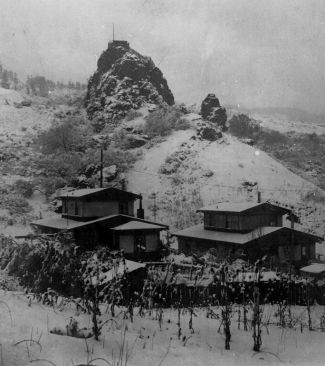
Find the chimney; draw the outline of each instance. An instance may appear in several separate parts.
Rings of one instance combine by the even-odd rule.
[[[139,207],[137,211],[137,218],[142,219],[144,219],[144,210],[142,206],[142,196],[140,193],[139,203]]]
[[[126,191],[126,183],[124,178],[123,179],[122,178],[120,182],[121,184],[121,190]]]
[[[257,203],[261,203],[261,192],[259,191],[257,192],[258,196]]]

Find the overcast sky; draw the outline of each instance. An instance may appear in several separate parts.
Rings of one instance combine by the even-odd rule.
[[[0,61],[25,79],[27,74],[40,74],[54,80],[86,81],[96,68],[96,60],[112,37],[112,23],[115,22],[116,38],[128,40],[133,48],[145,55],[150,56],[163,72],[177,100],[189,103],[200,103],[207,93],[213,92],[219,97],[222,104],[238,104],[248,106],[273,106],[298,107],[316,112],[325,112],[324,94],[325,90],[325,0],[145,0],[0,0]]]

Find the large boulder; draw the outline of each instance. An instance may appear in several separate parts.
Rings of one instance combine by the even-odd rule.
[[[87,94],[85,102],[87,113],[89,119],[102,122],[99,127],[104,128],[105,124],[113,123],[125,117],[129,110],[135,110],[140,108],[144,103],[157,104],[166,103],[169,105],[174,105],[174,97],[168,86],[167,82],[159,68],[157,68],[150,57],[143,56],[131,48],[128,42],[122,41],[109,42],[108,47],[102,54],[99,59],[97,64],[98,68],[94,74],[89,80]]]
[[[221,129],[223,131],[227,130],[226,124],[227,120],[226,108],[220,106],[220,104],[219,99],[214,95],[216,94],[208,94],[208,95],[203,101],[201,105],[201,112],[202,118],[211,122],[218,125]]]

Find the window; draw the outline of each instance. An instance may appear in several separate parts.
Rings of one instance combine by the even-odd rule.
[[[128,206],[128,202],[119,202],[119,213],[122,214],[128,215],[129,213]]]
[[[67,213],[67,204],[66,200],[63,200],[62,205],[62,213]]]
[[[75,215],[79,215],[79,210],[78,203],[79,202],[75,201]]]

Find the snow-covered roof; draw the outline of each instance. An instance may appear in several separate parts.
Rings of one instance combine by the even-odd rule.
[[[248,233],[232,232],[222,231],[206,230],[202,224],[199,224],[172,234],[176,236],[194,238],[212,241],[233,243],[240,244],[244,244],[258,238],[271,233],[282,229],[282,227],[262,227],[257,230]]]
[[[33,225],[50,228],[58,230],[69,230],[93,224],[97,222],[108,220],[112,218],[120,216],[121,215],[111,215],[103,217],[93,220],[84,222],[70,219],[61,217],[62,216],[54,216],[47,218],[46,218],[32,222],[31,225]]]
[[[42,219],[32,222],[31,225],[49,228],[59,230],[70,230],[82,227],[104,221],[108,221],[115,218],[119,217],[126,221],[132,219],[131,221],[126,223],[115,227],[110,227],[110,229],[121,230],[129,230],[146,229],[153,228],[161,230],[165,230],[169,228],[167,225],[157,224],[144,220],[126,215],[116,214],[102,217],[97,219],[84,222],[85,221],[81,221],[65,218],[59,215],[46,218]],[[130,229],[118,229],[124,226]],[[116,225],[116,221],[113,219],[113,225]],[[132,227],[136,228],[138,229],[132,229]],[[129,223],[133,223],[129,225]]]
[[[263,202],[259,203],[253,202],[242,202],[238,203],[228,202],[223,202],[214,205],[206,206],[201,208],[196,212],[203,212],[207,211],[216,212],[225,212],[238,213],[242,213],[251,209],[260,207],[265,206],[274,210],[282,211],[284,213],[288,213],[291,211],[287,209],[279,206],[274,205],[268,202]]]
[[[321,263],[313,263],[313,264],[306,266],[300,269],[300,271],[313,274],[319,274],[323,272],[325,272],[325,264]]]
[[[66,192],[58,198],[64,199],[65,198],[84,198],[84,197],[93,195],[98,193],[105,192],[119,193],[130,196],[130,197],[135,198],[140,198],[140,195],[130,192],[125,191],[114,187],[109,187],[105,188],[87,188],[70,191]]]
[[[206,240],[210,241],[231,243],[240,244],[245,244],[254,240],[278,231],[293,231],[297,235],[304,235],[317,241],[323,240],[323,238],[312,234],[301,231],[296,230],[285,227],[280,227],[264,226],[247,233],[234,232],[228,231],[219,231],[209,230],[205,229],[203,225],[199,224],[183,230],[171,234],[178,237],[185,237]]]
[[[116,227],[112,228],[112,230],[121,231],[141,230],[165,230],[166,228],[166,226],[165,225],[153,224],[134,220],[124,224],[120,225]]]

